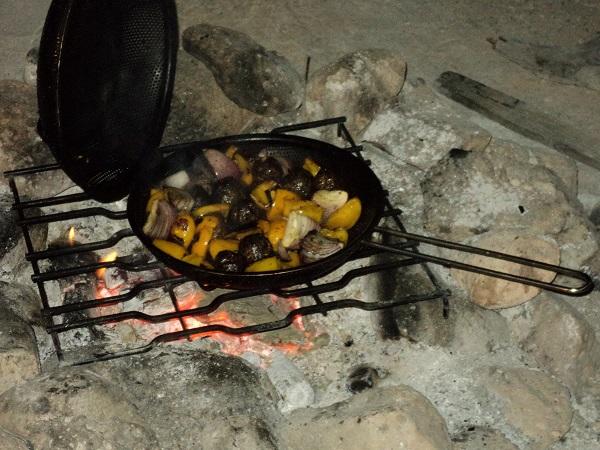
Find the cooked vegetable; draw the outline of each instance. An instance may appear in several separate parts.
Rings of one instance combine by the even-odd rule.
[[[247,198],[247,188],[238,180],[231,177],[227,177],[218,181],[214,187],[212,195],[212,201],[215,203],[224,203],[229,205],[233,205]]]
[[[314,178],[313,181],[313,188],[316,190],[336,190],[340,188],[338,179],[332,172],[324,168],[322,168]]]
[[[254,176],[255,181],[260,182],[268,180],[280,180],[283,176],[283,170],[279,162],[273,157],[268,156],[266,157],[257,159],[254,163],[252,167],[252,172]]]
[[[216,214],[220,214],[226,216],[230,208],[229,204],[221,203],[211,204],[199,207],[192,211],[193,216],[197,218],[203,217],[207,215]]]
[[[288,251],[288,256],[287,261],[283,260],[281,261],[283,269],[294,268],[300,266],[301,262],[300,254],[296,251],[290,251],[289,253]]]
[[[147,203],[146,210],[148,214],[152,208],[153,203],[158,200],[162,200],[165,199],[165,194],[163,190],[157,189],[151,189],[151,194]]]
[[[227,218],[227,225],[228,229],[233,231],[247,228],[256,224],[260,216],[259,217],[260,212],[258,207],[254,202],[249,199],[246,199],[234,204],[229,211]]]
[[[271,202],[271,198],[270,193],[277,185],[276,181],[271,180],[267,180],[259,184],[252,190],[251,195],[252,199],[261,207],[266,208]]]
[[[321,169],[322,168],[311,159],[309,158],[305,158],[303,165],[303,169],[307,171],[314,177],[316,176]]]
[[[287,224],[287,219],[274,219],[270,224],[269,230],[265,233],[269,241],[274,249],[278,248],[279,243],[283,238]]]
[[[169,235],[171,228],[177,217],[177,210],[168,201],[157,199],[150,206],[150,210],[143,228],[144,233],[149,237],[155,239],[166,239]]]
[[[182,259],[185,253],[185,248],[173,242],[161,239],[153,239],[153,245],[160,250],[169,255],[173,257],[178,259]]]
[[[315,203],[311,201],[301,200],[291,200],[284,203],[283,216],[288,217],[292,211],[296,211],[303,215],[307,216],[313,220],[317,223],[320,223],[323,217],[323,209]]]
[[[194,254],[190,254],[183,257],[182,260],[183,261],[190,264],[197,266],[198,266],[202,265],[203,261],[203,257]]]
[[[245,262],[243,258],[240,254],[230,250],[224,250],[219,252],[214,259],[215,267],[220,270],[227,272],[242,272],[245,267]]]
[[[291,200],[300,200],[300,197],[296,193],[283,189],[277,189],[275,192],[272,205],[270,209],[268,210],[267,215],[267,220],[273,220],[282,216],[284,211],[285,203]]]
[[[237,166],[242,173],[241,180],[245,185],[250,186],[253,181],[253,177],[250,165],[246,159],[239,153],[237,147],[231,146],[227,149],[226,154]]]
[[[204,150],[205,157],[211,166],[218,180],[229,177],[240,178],[242,174],[238,166],[229,158],[223,153],[217,150],[211,149]]]
[[[320,190],[315,192],[312,198],[313,201],[321,207],[323,208],[324,212],[323,216],[326,221],[330,217],[332,213],[341,207],[347,202],[348,198],[348,194],[346,191],[338,190]]]
[[[245,270],[247,272],[264,272],[280,270],[282,268],[282,264],[276,256],[271,257],[259,260],[249,265]]]
[[[192,245],[191,252],[194,254],[200,256],[204,261],[208,248],[208,244],[213,237],[217,228],[220,224],[220,219],[216,216],[207,215],[209,216],[204,217],[201,223],[197,227],[197,241]]]
[[[347,202],[330,216],[325,225],[326,228],[331,229],[342,228],[348,230],[354,226],[360,217],[362,208],[360,200],[358,197],[354,197]]]
[[[239,241],[232,239],[212,239],[209,244],[209,254],[214,260],[219,253],[226,250],[228,251],[235,252],[239,249]]]
[[[195,233],[195,222],[193,217],[189,213],[185,212],[180,212],[177,217],[171,228],[170,234],[179,242],[183,244],[183,247],[187,249],[191,243]]]
[[[343,248],[344,244],[337,240],[330,239],[317,232],[312,232],[303,239],[301,252],[302,260],[308,263],[316,261],[330,256]]]
[[[300,244],[300,241],[311,231],[318,229],[319,227],[318,223],[306,216],[301,214],[297,211],[294,211],[290,213],[287,223],[284,235],[282,239],[282,245],[287,248],[293,248]]]
[[[172,187],[165,187],[163,191],[167,200],[179,211],[190,211],[194,205],[194,200],[190,193],[184,190]]]
[[[253,234],[242,239],[239,244],[239,254],[243,257],[247,264],[251,264],[255,262],[268,257],[272,255],[273,249],[268,239],[263,234]]]
[[[181,170],[175,173],[174,173],[163,180],[164,185],[167,186],[181,189],[188,184],[190,180],[189,176],[185,170]]]
[[[344,228],[339,228],[334,230],[330,230],[326,228],[321,228],[319,232],[324,236],[330,239],[334,239],[339,241],[345,245],[347,244],[348,240],[348,233]]]
[[[313,188],[313,180],[312,176],[309,172],[302,168],[299,168],[294,170],[283,179],[282,183],[282,187],[288,190],[296,193],[302,197],[305,198],[310,196]]]

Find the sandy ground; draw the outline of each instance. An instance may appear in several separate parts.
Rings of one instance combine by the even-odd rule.
[[[591,38],[600,28],[600,3],[596,0],[508,0],[493,3],[479,0],[324,0],[178,0],[181,30],[195,23],[204,22],[231,27],[247,33],[268,48],[277,50],[303,71],[307,56],[311,56],[311,69],[314,70],[347,52],[361,48],[380,47],[396,50],[408,61],[410,78],[422,77],[430,83],[444,70],[457,71],[544,109],[559,119],[576,127],[600,140],[600,128],[594,118],[600,116],[600,92],[562,84],[543,79],[510,62],[495,52],[487,39],[502,36],[520,38],[549,45],[572,46]],[[22,78],[26,51],[37,42],[49,0],[1,0],[0,5],[0,78]]]

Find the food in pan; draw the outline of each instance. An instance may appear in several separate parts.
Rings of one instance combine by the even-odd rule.
[[[226,152],[210,149],[204,151],[193,164],[192,174],[199,174],[196,178],[185,170],[171,174],[157,187],[151,190],[146,209],[147,217],[142,231],[153,240],[155,247],[175,258],[193,265],[226,272],[267,272],[296,267],[328,257],[345,247],[348,241],[348,231],[359,221],[362,206],[359,197],[350,197],[332,170],[320,166],[318,161],[307,158],[295,168],[287,159],[268,155],[264,150],[250,160],[232,145]]]

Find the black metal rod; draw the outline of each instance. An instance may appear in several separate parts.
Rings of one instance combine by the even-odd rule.
[[[180,339],[218,332],[233,335],[250,335],[279,330],[290,326],[296,317],[304,317],[316,314],[321,314],[331,311],[350,308],[372,311],[391,308],[402,305],[416,303],[435,299],[440,297],[440,291],[427,294],[406,296],[391,301],[379,302],[365,302],[354,299],[342,299],[324,303],[297,308],[289,312],[284,318],[266,323],[252,325],[236,328],[218,324],[204,326],[163,334],[156,337],[146,345],[135,348],[113,353],[97,354],[91,359],[79,361],[76,365],[80,365],[148,352],[159,344],[175,341]]]
[[[4,172],[5,177],[10,177],[28,175],[39,173],[47,171],[56,170],[61,168],[60,164],[56,163],[38,166],[34,166],[26,168],[11,170]]]
[[[57,279],[87,273],[92,273],[99,269],[106,268],[111,268],[115,267],[130,272],[139,272],[162,268],[162,264],[156,261],[148,263],[139,264],[131,263],[124,263],[118,259],[115,261],[105,262],[63,269],[55,271],[50,271],[32,275],[31,278],[33,282],[57,280]]]
[[[412,240],[465,253],[481,255],[487,257],[506,261],[528,267],[533,267],[563,275],[584,282],[580,287],[573,287],[534,279],[472,265],[427,254],[402,249],[373,242],[363,242],[367,245],[392,252],[421,259],[425,261],[449,267],[503,279],[532,286],[570,296],[584,296],[593,290],[594,284],[591,278],[586,273],[546,263],[503,253],[443,240],[381,227],[375,227],[374,231]]]
[[[25,209],[37,207],[43,207],[76,202],[82,201],[90,199],[89,195],[83,192],[82,193],[78,193],[54,197],[31,200],[13,204],[13,209]]]
[[[106,240],[83,244],[46,250],[35,252],[27,253],[25,258],[29,261],[36,261],[42,259],[47,259],[67,255],[98,250],[112,247],[124,238],[134,236],[132,229],[123,229],[116,232]]]
[[[120,220],[127,219],[127,211],[113,211],[98,207],[92,207],[78,210],[31,217],[26,218],[18,221],[18,225],[29,225],[43,223],[47,223],[63,221],[94,216],[103,216],[109,219],[116,220]]]
[[[317,128],[329,125],[336,124],[341,124],[346,121],[346,117],[342,116],[333,118],[290,125],[275,128],[270,131],[271,134],[280,134],[288,132],[297,131],[308,129]]]
[[[128,311],[105,316],[93,317],[67,323],[58,324],[51,327],[52,332],[62,332],[77,328],[134,319],[152,323],[159,323],[184,317],[207,315],[217,310],[223,303],[242,298],[247,298],[258,295],[271,294],[285,298],[308,296],[313,296],[320,293],[335,291],[345,286],[354,278],[379,271],[420,263],[418,260],[406,259],[402,260],[383,263],[361,268],[354,269],[348,272],[339,280],[318,285],[309,285],[305,288],[276,290],[262,289],[247,291],[232,291],[215,297],[210,304],[200,307],[193,308],[183,311],[177,311],[155,315],[151,315],[137,311]],[[111,297],[101,300],[88,301],[46,309],[43,313],[49,315],[57,315],[66,312],[78,311],[92,307],[99,308],[124,301],[120,297],[130,294],[130,290],[127,294]],[[131,291],[136,289],[139,285]]]

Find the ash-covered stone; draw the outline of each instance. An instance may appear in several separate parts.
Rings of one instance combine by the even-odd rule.
[[[526,314],[519,315],[511,322],[514,333],[519,341],[526,351],[534,356],[539,365],[560,379],[575,394],[579,397],[588,393],[597,393],[598,374],[600,369],[600,347],[594,331],[583,315],[578,312],[566,299],[557,298],[550,294],[544,292],[535,301],[530,304]]]
[[[359,393],[367,389],[374,387],[379,380],[379,373],[376,369],[368,365],[359,365],[351,370],[346,383],[347,389],[354,394]]]
[[[11,283],[0,281],[0,308],[9,310],[29,324],[32,325],[41,325],[41,317],[40,310],[42,306],[41,300],[38,293],[31,285],[27,285],[11,282]]]
[[[424,172],[445,156],[454,148],[467,153],[485,150],[491,140],[491,135],[471,122],[464,116],[453,111],[446,101],[441,100],[427,85],[412,86],[407,85],[400,96],[390,105],[373,118],[361,135],[361,140],[383,148],[400,161]]]
[[[269,51],[245,34],[228,28],[204,24],[199,24],[185,29],[182,36],[183,48],[206,65],[225,94],[234,102],[244,108],[262,115],[270,116],[299,108],[303,98],[303,79],[287,59],[273,51]]]
[[[34,333],[31,327],[22,319],[15,315],[10,311],[3,308],[0,311],[0,392],[4,392],[14,386],[34,377],[39,373],[40,369],[39,357]]]
[[[258,440],[255,448],[269,448],[272,444],[272,424],[277,414],[274,406],[277,401],[277,395],[265,376],[239,358],[220,354],[174,347],[168,347],[145,354],[96,364],[93,369],[126,390],[123,400],[134,404],[143,415],[146,423],[154,430],[162,448],[196,448],[199,444],[208,449],[234,448],[232,443]],[[253,427],[242,431],[238,437],[234,434],[225,434],[244,426]],[[203,445],[207,436],[207,447]],[[231,417],[241,417],[231,421]]]
[[[407,386],[370,389],[345,401],[321,408],[309,408],[295,411],[287,417],[283,425],[282,436],[289,448],[301,448],[309,450],[333,449],[342,448],[352,450],[370,448],[403,448],[416,449],[425,448],[438,450],[447,449],[451,446],[444,420],[430,402],[418,392]]]
[[[24,70],[23,79],[28,85],[36,86],[37,82],[37,69],[39,54],[39,47],[33,47],[27,52],[25,66]]]
[[[492,395],[496,402],[499,401],[502,419],[520,435],[527,443],[527,448],[534,450],[546,449],[568,432],[573,415],[573,410],[570,403],[569,391],[563,386],[544,373],[525,368],[490,367],[481,371],[481,385]]]
[[[30,442],[34,449],[72,448],[120,448],[143,449],[159,448],[155,435],[142,417],[138,408],[127,400],[121,386],[80,367],[59,370],[29,381],[6,392],[0,396],[0,427]]]
[[[462,432],[453,436],[452,440],[453,442],[452,450],[518,450],[518,448],[499,431],[490,428],[471,426],[473,427],[468,427]]]
[[[329,117],[346,116],[348,120],[346,124],[351,133],[361,132],[382,109],[393,98],[400,92],[404,84],[406,73],[406,63],[397,53],[383,49],[366,49],[347,54],[337,61],[325,66],[310,76],[306,89],[306,97],[303,114],[307,120],[317,120]],[[328,129],[329,137],[333,136],[333,130]]]
[[[480,306],[491,309],[507,308],[520,304],[532,299],[540,292],[540,288],[452,268],[451,273],[453,277],[468,294],[471,300]],[[532,259],[557,266],[560,261],[560,251],[556,243],[551,240],[509,230],[484,233],[466,242],[476,247],[493,250],[500,250],[504,253],[528,259]],[[459,255],[458,259],[470,265],[487,268],[497,271],[548,282],[552,281],[555,277],[555,273],[535,268],[519,265],[502,260],[491,259],[480,255]]]

